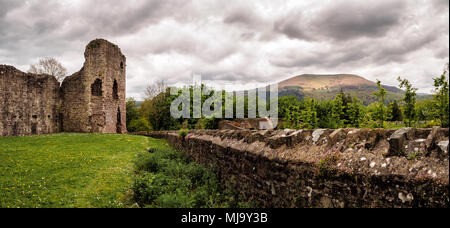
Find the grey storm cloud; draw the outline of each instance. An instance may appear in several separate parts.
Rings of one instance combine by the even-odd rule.
[[[238,8],[236,9],[235,9],[223,18],[223,22],[227,24],[236,24],[248,27],[258,27],[263,23],[262,19],[258,17],[259,16],[252,11],[254,10],[248,9]]]
[[[307,12],[303,9],[295,9],[275,23],[274,30],[283,34],[293,39],[308,40],[317,40],[326,38],[337,40],[348,40],[363,37],[377,37],[385,35],[391,29],[399,23],[405,12],[406,1],[333,1],[333,3],[312,13]]]
[[[236,0],[222,1],[200,0],[136,0],[132,1],[110,0],[0,0],[0,64],[13,65],[24,71],[41,57],[52,56],[60,60],[72,73],[80,69],[83,61],[83,49],[91,39],[104,38],[119,45],[128,59],[127,95],[142,99],[145,85],[161,79],[171,84],[189,83],[192,74],[202,74],[205,80],[227,81],[240,85],[256,82],[278,81],[301,73],[351,73],[360,74],[372,80],[383,75],[381,79],[393,85],[399,73],[409,75],[425,93],[431,87],[430,74],[439,75],[449,56],[448,0],[392,0],[370,1],[343,0],[331,1],[291,1],[277,0],[243,1]]]

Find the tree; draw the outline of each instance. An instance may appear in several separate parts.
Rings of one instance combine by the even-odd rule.
[[[147,132],[152,130],[152,128],[149,123],[147,119],[143,118],[138,118],[140,119],[133,119],[130,123],[130,125],[126,126],[129,128],[127,128],[129,132]]]
[[[353,101],[353,97],[348,93],[345,93],[342,87],[339,94],[341,95],[342,103],[343,110],[340,119],[343,120],[343,124],[344,124],[348,123],[349,119],[349,111],[350,105]]]
[[[349,124],[353,127],[360,127],[361,122],[363,117],[364,117],[364,109],[360,102],[355,98],[354,100],[353,98],[353,102],[349,103],[348,113],[349,117]]]
[[[388,109],[388,120],[391,121],[402,121],[403,119],[403,115],[401,110],[399,106],[397,101],[395,100],[389,104]]]
[[[416,116],[416,112],[415,108],[416,102],[416,94],[417,88],[413,88],[410,82],[406,79],[401,79],[399,76],[397,80],[400,82],[400,88],[405,88],[405,94],[403,100],[405,102],[404,107],[404,115],[407,122],[408,127],[411,127],[412,123],[414,120]]]
[[[286,97],[282,97],[278,100],[280,101],[279,106],[279,112],[280,118],[284,118],[285,122],[284,127],[296,129],[301,128],[301,116],[300,109],[301,103],[296,96],[287,96]]]
[[[296,96],[290,95],[292,96],[283,96],[279,98],[279,103],[278,108],[279,106],[279,118],[286,118],[287,112],[289,112],[290,107],[293,106],[300,106],[300,102],[298,98]]]
[[[67,70],[62,65],[59,61],[52,57],[47,57],[40,59],[38,64],[32,65],[30,65],[30,70],[29,68],[28,73],[39,74],[45,74],[53,76],[60,82],[62,82],[64,78],[65,78],[67,74]]]
[[[333,101],[332,112],[332,119],[335,124],[336,125],[331,127],[333,128],[339,128],[343,127],[344,123],[345,122],[341,119],[344,114],[343,98],[342,94],[337,94],[337,95]]]
[[[168,87],[166,83],[165,82],[161,80],[162,81],[157,81],[154,83],[147,86],[145,93],[145,98],[150,100],[162,93],[165,92]]]
[[[440,120],[442,128],[443,127],[449,127],[449,81],[447,73],[448,73],[448,63],[446,67],[444,70],[443,74],[439,77],[434,79],[435,94],[433,95],[436,108],[436,117]]]
[[[377,82],[378,91],[373,93],[378,99],[378,106],[379,112],[377,116],[378,116],[380,123],[380,127],[383,128],[384,126],[385,117],[384,104],[387,93],[386,89],[382,86],[380,81],[378,79]]]
[[[434,112],[436,107],[435,103],[433,99],[428,99],[426,100],[418,101],[416,104],[417,119],[423,121],[427,121],[434,120],[435,118]]]
[[[174,119],[171,115],[170,111],[170,107],[172,102],[176,97],[169,94],[171,93],[167,90],[166,92],[161,93],[152,99],[146,99],[141,105],[141,110],[142,116],[148,120],[151,126],[155,130],[175,130],[179,129],[180,125],[180,119]]]
[[[126,120],[127,126],[131,126],[130,125],[133,120],[137,120],[140,119],[140,114],[136,104],[136,100],[133,98],[127,98],[126,105]]]
[[[305,108],[300,112],[301,114],[302,124],[302,128],[310,129],[314,129],[317,128],[318,123],[317,114],[317,102],[313,99],[308,98],[304,100],[304,104]]]
[[[318,102],[316,109],[317,116],[318,122],[318,128],[333,128],[333,127],[335,124],[331,116],[332,116],[333,100],[323,100],[325,101]]]

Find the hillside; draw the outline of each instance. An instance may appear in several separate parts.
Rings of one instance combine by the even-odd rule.
[[[305,74],[293,77],[278,83],[279,92],[279,96],[296,96],[301,99],[309,97],[318,100],[327,100],[334,99],[337,94],[341,92],[341,89],[352,96],[358,98],[363,104],[367,105],[377,101],[377,98],[372,94],[378,90],[377,84],[360,76],[351,74]],[[395,100],[402,100],[404,91],[394,86],[382,85],[387,90],[386,105]],[[418,101],[431,98],[431,94],[417,93],[417,99]],[[136,104],[139,108],[143,102],[143,101],[137,101]],[[239,91],[247,93],[248,91]]]
[[[346,74],[322,75],[314,74],[303,74],[283,81],[279,83],[279,92],[280,96],[294,95],[300,98],[311,97],[319,100],[332,99],[342,90],[361,100],[365,105],[376,101],[377,99],[372,93],[378,90],[376,83],[368,80],[358,75]],[[403,95],[403,91],[397,87],[382,85],[388,92],[386,102],[402,99]],[[420,95],[419,100],[427,96]]]

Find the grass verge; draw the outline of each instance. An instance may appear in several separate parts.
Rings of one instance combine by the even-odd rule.
[[[0,208],[78,207],[88,208],[93,207],[127,207],[130,186],[133,184],[133,160],[137,154],[147,150],[149,138],[139,136],[104,134],[64,134],[18,137],[0,137]]]
[[[150,148],[148,152],[140,153],[135,160],[136,177],[132,188],[134,201],[141,207],[156,208],[230,208],[253,207],[251,203],[241,202],[238,196],[229,188],[221,188],[217,175],[207,168],[191,161],[182,153],[169,147],[166,140],[150,139]]]

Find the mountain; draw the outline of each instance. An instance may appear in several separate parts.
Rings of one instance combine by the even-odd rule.
[[[378,88],[375,82],[368,80],[363,77],[357,75],[347,74],[319,75],[321,74],[303,74],[283,81],[278,84],[279,88],[279,95],[282,96],[294,95],[300,98],[308,97],[320,100],[333,99],[341,90],[361,100],[366,105],[378,100],[372,93],[378,91]],[[383,87],[387,90],[386,103],[388,103],[394,100],[398,100],[402,99],[404,91],[396,87],[383,85]],[[418,95],[418,100],[422,99],[430,95]]]

